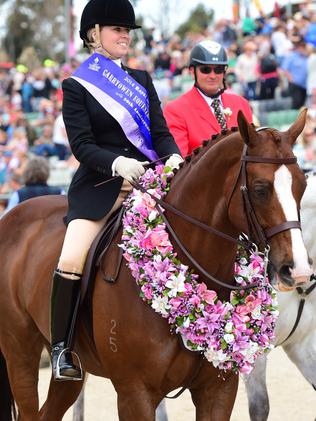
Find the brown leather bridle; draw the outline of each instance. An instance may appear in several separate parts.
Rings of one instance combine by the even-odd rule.
[[[150,193],[142,186],[137,182],[132,182],[133,187],[152,197],[156,203],[155,207],[161,216],[168,230],[176,243],[183,253],[198,271],[207,279],[219,285],[232,290],[244,290],[253,288],[258,286],[256,284],[242,287],[230,285],[217,279],[207,272],[194,258],[182,243],[175,232],[164,214],[163,209],[167,210],[210,233],[214,234],[243,247],[248,250],[253,249],[258,249],[258,245],[262,244],[264,248],[263,254],[266,266],[268,262],[268,256],[270,249],[267,239],[281,232],[294,228],[301,229],[300,221],[287,221],[265,230],[263,230],[259,223],[249,197],[247,182],[247,175],[246,166],[247,162],[273,164],[294,164],[298,161],[296,157],[286,158],[270,158],[247,155],[247,145],[244,145],[239,172],[234,186],[231,195],[232,196],[239,178],[241,177],[241,189],[248,228],[249,238],[254,237],[254,241],[250,240],[246,237],[240,240],[222,232],[188,215],[177,209],[170,204],[158,198]]]
[[[268,244],[267,238],[268,239],[277,234],[284,231],[295,228],[301,229],[300,221],[287,221],[270,228],[263,230],[259,223],[249,197],[249,193],[247,185],[247,177],[246,166],[247,162],[269,164],[281,164],[288,165],[297,163],[297,157],[285,158],[268,158],[257,156],[251,156],[247,155],[247,145],[244,145],[243,153],[241,159],[240,175],[241,177],[241,189],[248,228],[249,236],[253,238],[253,242],[258,245],[262,244],[265,248]]]

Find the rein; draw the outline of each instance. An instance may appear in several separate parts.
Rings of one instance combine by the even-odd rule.
[[[293,335],[297,328],[301,318],[305,304],[306,298],[316,287],[316,275],[312,275],[311,277],[311,281],[315,281],[309,288],[305,289],[298,287],[296,289],[297,292],[301,297],[298,309],[298,311],[296,319],[292,329],[286,338],[279,344],[277,346],[283,345],[289,338]]]
[[[251,289],[259,285],[256,284],[254,285],[242,286],[242,287],[230,285],[224,282],[217,279],[210,274],[198,263],[181,242],[179,238],[170,224],[163,212],[162,208],[169,210],[179,216],[189,221],[193,224],[200,227],[210,233],[214,233],[221,236],[226,239],[249,249],[249,248],[254,245],[247,240],[247,243],[238,240],[212,228],[198,220],[187,215],[183,213],[164,201],[156,197],[150,193],[138,183],[134,182],[133,181],[132,186],[147,194],[156,201],[156,208],[163,220],[171,235],[181,250],[197,270],[201,272],[204,277],[213,282],[219,285],[229,289],[238,291]]]
[[[246,166],[247,162],[277,164],[293,164],[297,162],[297,157],[287,158],[268,158],[257,156],[247,156],[247,145],[244,145],[243,152],[241,158],[241,164],[240,168],[233,192],[240,176],[241,178],[241,189],[248,228],[248,232],[254,234],[256,241],[249,241],[245,236],[243,240],[239,240],[212,227],[188,215],[161,199],[148,192],[145,188],[135,181],[131,183],[133,187],[150,196],[156,203],[155,207],[161,216],[172,237],[180,249],[197,270],[207,279],[219,285],[232,290],[244,290],[251,289],[259,285],[237,286],[230,285],[214,277],[209,273],[198,263],[181,242],[164,214],[162,209],[168,210],[176,215],[201,228],[206,232],[214,234],[243,247],[248,250],[252,248],[258,249],[257,244],[264,244],[264,258],[267,267],[268,260],[268,256],[270,249],[267,239],[279,233],[289,229],[296,228],[302,229],[299,221],[288,221],[265,230],[264,231],[259,223],[250,200],[248,191]]]

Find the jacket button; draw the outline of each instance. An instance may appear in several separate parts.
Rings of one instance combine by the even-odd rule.
[[[129,152],[127,151],[131,150],[127,147],[123,149],[125,152]]]

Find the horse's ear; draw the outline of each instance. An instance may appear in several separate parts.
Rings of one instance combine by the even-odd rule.
[[[289,138],[289,142],[293,145],[303,130],[305,126],[306,120],[307,111],[308,109],[306,107],[302,109],[296,120],[290,127],[287,131],[286,133],[287,133]]]
[[[239,131],[241,136],[243,140],[246,144],[249,144],[251,140],[253,140],[257,137],[257,133],[254,127],[254,126],[249,123],[241,110],[239,110],[238,113],[237,118]]]

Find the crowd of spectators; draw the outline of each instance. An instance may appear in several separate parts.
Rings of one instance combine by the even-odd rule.
[[[189,89],[193,82],[189,74],[187,64],[190,51],[195,44],[205,38],[213,39],[226,47],[229,59],[229,65],[226,82],[229,89],[244,96],[251,101],[277,100],[288,97],[292,99],[290,108],[298,110],[306,104],[309,109],[306,127],[295,149],[301,165],[308,170],[316,167],[316,11],[311,2],[305,2],[293,16],[288,17],[279,10],[271,16],[266,16],[262,13],[255,19],[248,16],[236,23],[225,18],[218,20],[200,33],[188,32],[182,40],[176,33],[167,39],[156,39],[154,27],[138,34],[133,45],[133,51],[126,59],[126,64],[133,68],[144,69],[150,72],[163,106],[169,101]],[[9,193],[21,187],[21,175],[30,156],[35,155],[43,156],[50,161],[71,168],[76,168],[76,162],[70,151],[61,113],[62,96],[61,83],[64,78],[69,77],[79,63],[73,58],[69,64],[54,64],[49,67],[36,68],[30,71],[23,66],[17,66],[10,69],[0,68],[0,194]],[[256,115],[257,119],[260,125],[260,115]]]

